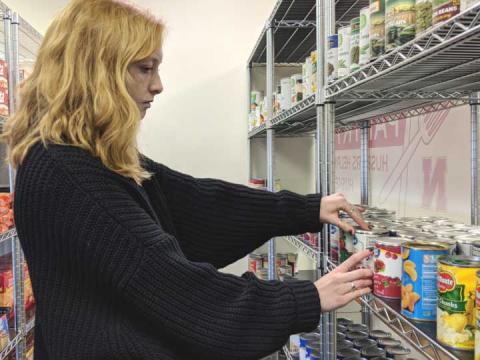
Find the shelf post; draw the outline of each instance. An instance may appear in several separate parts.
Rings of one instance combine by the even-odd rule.
[[[267,126],[267,181],[268,191],[275,192],[274,167],[274,131],[271,127],[271,121],[273,117],[273,97],[274,75],[274,39],[273,41],[274,34],[272,25],[269,21],[267,25],[266,37],[267,37],[267,66],[266,71],[267,113],[266,128]],[[270,280],[274,280],[276,276],[275,245],[275,239],[270,239],[268,246],[268,255],[269,261],[268,276]]]
[[[478,109],[479,93],[473,93],[470,99],[471,132],[471,225],[479,225],[480,221],[479,220],[479,175],[480,168],[479,163],[479,127],[478,120],[479,122]]]
[[[5,52],[8,70],[9,112],[11,116],[15,113],[17,104],[16,95],[16,89],[19,84],[19,18],[18,14],[7,9],[4,14]],[[26,334],[24,334],[26,320],[24,302],[24,257],[18,237],[19,236],[12,237],[12,256],[14,279],[14,302],[15,324],[15,330],[16,334],[20,334],[21,338],[16,347],[16,360],[25,359],[26,349]],[[10,191],[14,192],[15,174],[13,168],[9,165],[9,181]]]
[[[369,192],[370,188],[369,157],[369,144],[370,124],[368,120],[362,121],[361,130],[360,155],[360,165],[361,195],[361,205],[370,205],[370,196]]]

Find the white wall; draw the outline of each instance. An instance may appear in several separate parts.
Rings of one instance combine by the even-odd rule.
[[[247,100],[247,81],[246,62],[262,28],[277,0],[179,0],[171,1],[137,0],[133,3],[148,8],[167,23],[168,32],[164,48],[164,63],[160,70],[165,90],[158,98],[145,118],[139,141],[140,146],[147,155],[175,169],[199,177],[215,177],[238,183],[246,183],[248,179]],[[27,0],[9,0],[5,2],[43,34],[51,18],[68,1],[62,0],[37,1]],[[246,260],[226,269],[239,274],[246,270]]]

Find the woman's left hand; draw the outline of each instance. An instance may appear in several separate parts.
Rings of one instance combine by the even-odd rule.
[[[346,232],[352,233],[354,230],[352,226],[340,220],[339,215],[339,211],[341,210],[345,212],[364,230],[369,230],[368,224],[362,218],[361,214],[364,210],[363,208],[357,207],[348,202],[344,195],[340,193],[336,193],[328,196],[322,197],[320,209],[320,222],[332,224],[337,226]]]

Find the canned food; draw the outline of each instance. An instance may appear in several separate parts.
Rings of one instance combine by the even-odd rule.
[[[349,319],[345,318],[337,318],[337,324],[345,326],[349,327],[347,326],[354,323],[353,322],[353,321]]]
[[[433,22],[432,20],[433,25],[443,22],[448,20],[460,12],[460,0],[433,0]]]
[[[370,60],[370,40],[369,36],[370,24],[370,9],[368,6],[360,9],[360,63],[359,61],[360,66],[367,64]]]
[[[403,239],[395,237],[384,237],[378,239],[375,245],[374,256],[375,256],[374,265],[374,294],[386,298],[397,299],[401,299],[401,282],[402,270],[401,245],[406,242]]]
[[[396,346],[386,347],[385,349],[387,357],[398,360],[405,359],[411,353],[410,349],[404,347],[400,345]]]
[[[249,271],[255,273],[263,267],[263,260],[262,255],[254,253],[253,253],[249,255],[248,260],[248,267]]]
[[[333,81],[338,78],[338,34],[328,36],[328,43],[327,58],[328,66],[327,64],[328,78],[329,81]]]
[[[473,256],[474,246],[476,245],[480,245],[480,236],[478,235],[463,235],[461,236],[456,236],[455,239],[457,243],[457,251],[458,255],[471,256]]]
[[[434,238],[434,240],[433,241],[448,245],[448,246],[450,250],[450,255],[455,255],[457,251],[457,241],[453,239],[449,238]]]
[[[447,244],[443,244],[436,242],[409,242],[402,245],[403,270],[402,277],[401,302],[401,314],[411,319],[423,321],[436,321],[437,293],[437,260],[439,256],[450,255],[450,250]]]
[[[360,331],[349,331],[351,332],[347,332],[346,336],[348,340],[352,341],[353,342],[356,340],[366,339],[368,338],[368,334],[366,332]]]
[[[315,341],[312,343],[307,344],[306,349],[306,359],[310,359],[311,358],[311,354],[315,352],[320,350],[320,341]]]
[[[385,11],[385,22],[386,42],[385,46],[387,52],[396,48],[397,47],[402,45],[415,38],[415,30],[416,26],[415,17],[416,13],[415,8],[415,0],[386,0]]]
[[[306,350],[308,345],[313,342],[320,342],[321,338],[319,334],[315,333],[306,333],[308,334],[304,334],[300,335],[299,350],[300,359],[306,359]]]
[[[391,333],[381,330],[371,330],[369,334],[370,338],[371,338],[378,341],[378,340],[386,338],[391,338]]]
[[[474,347],[475,307],[474,309],[476,283],[475,285],[476,274],[480,269],[480,258],[476,257],[458,256],[443,256],[438,259],[438,296],[437,319],[437,338],[439,342],[449,347],[460,350],[473,351]]]
[[[330,256],[332,260],[334,263],[338,263],[339,257],[339,247],[340,237],[341,233],[339,228],[337,226],[333,225],[329,225],[330,239]]]
[[[369,346],[373,346],[378,347],[377,341],[376,341],[372,339],[362,339],[358,340],[355,340],[354,343],[354,347],[358,349],[361,349]]]
[[[356,226],[355,232],[355,236],[353,238],[353,253],[361,252],[369,248],[374,246],[377,238],[386,236],[388,232],[384,229],[380,229],[364,230]]]
[[[343,349],[338,349],[337,353],[337,357],[340,359],[345,359],[351,357],[356,357],[354,356],[360,357],[361,354],[359,350],[351,348],[345,348]]]
[[[287,266],[288,264],[288,256],[289,255],[280,253],[276,255],[276,268],[278,269],[283,266]]]
[[[475,303],[476,315],[475,324],[476,322],[475,329],[475,340],[474,359],[476,360],[480,360],[480,271],[477,271],[476,276],[476,288]]]
[[[265,280],[269,280],[268,277],[268,269],[266,269],[262,268],[262,269],[257,270],[256,274],[259,279]]]
[[[338,77],[340,78],[348,75],[350,71],[350,40],[351,26],[346,26],[338,29]]]
[[[386,356],[386,352],[384,349],[376,347],[369,347],[361,350],[361,355],[367,358],[367,359],[371,359],[377,357],[384,357]]]
[[[360,17],[356,17],[351,20],[350,24],[351,28],[350,39],[350,72],[353,72],[359,69],[360,65]]]
[[[340,250],[339,259],[340,263],[344,262],[346,260],[353,254],[354,250],[354,239],[355,235],[352,234],[344,231],[341,231],[340,241],[339,246],[340,244]]]
[[[379,339],[378,342],[379,347],[383,348],[393,346],[397,346],[401,345],[401,341],[391,338],[382,338],[384,339]]]
[[[368,331],[368,327],[366,325],[362,324],[351,324],[348,326],[348,330],[351,332],[361,331],[362,332],[366,332]]]
[[[337,338],[338,340],[338,335],[339,333],[343,333],[346,332],[347,331],[347,327],[343,325],[337,323]],[[345,334],[341,334],[343,335]]]
[[[287,266],[281,266],[279,269],[279,274],[282,275],[286,275],[293,276],[292,269],[290,265],[285,265]]]
[[[337,349],[353,348],[354,346],[353,342],[350,341],[345,339],[345,340],[337,341]]]
[[[319,350],[312,350],[309,354],[309,359],[312,360],[321,360],[321,356]]]

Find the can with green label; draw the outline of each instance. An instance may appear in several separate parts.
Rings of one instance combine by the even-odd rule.
[[[369,7],[365,7],[360,10],[360,58],[359,62],[360,66],[367,64],[370,60],[370,38],[369,34],[370,26],[370,20],[369,22],[370,17],[369,12],[370,12]]]
[[[356,17],[351,20],[350,47],[350,72],[353,72],[359,69],[360,65],[360,17]]]
[[[385,15],[385,30],[386,42],[385,46],[387,52],[392,50],[399,46],[400,46],[415,38],[416,24],[415,0],[386,0]]]
[[[370,56],[372,60],[384,54],[385,52],[385,0],[370,0],[370,29],[369,34],[370,40]]]
[[[416,34],[417,36],[432,27],[433,13],[433,5],[432,0],[416,0]]]
[[[438,284],[437,327],[437,340],[441,343],[449,347],[460,350],[469,351],[474,351],[475,333],[475,316],[476,274],[480,269],[480,258],[467,256],[443,256],[438,259],[438,274],[437,278]]]
[[[349,74],[350,70],[350,40],[351,26],[346,26],[339,28],[338,33],[338,77],[340,78],[345,76]]]

